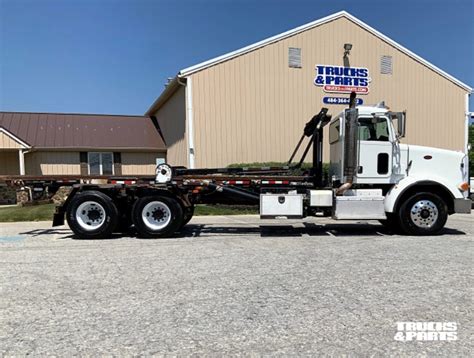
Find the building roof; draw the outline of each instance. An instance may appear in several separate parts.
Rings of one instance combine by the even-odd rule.
[[[184,69],[179,72],[179,76],[187,76],[193,73],[227,60],[241,55],[272,43],[308,30],[312,28],[343,17],[350,20],[374,35],[396,48],[410,57],[423,64],[434,71],[468,91],[472,92],[473,89],[469,86],[440,69],[433,64],[427,61],[388,37],[384,35],[359,19],[345,11],[341,11],[328,16],[306,24],[296,28],[261,41],[237,50],[209,60]]]
[[[155,110],[159,108],[174,94],[181,84],[180,83],[180,79],[176,76],[168,83],[163,91],[160,95],[153,103],[150,107],[145,114],[145,116],[153,116]],[[183,85],[186,80],[184,79],[182,83]]]
[[[1,126],[0,127],[0,135],[4,135],[22,148],[27,149],[31,148],[31,146],[29,145]]]
[[[0,127],[4,129],[30,146],[37,149],[109,149],[154,150],[162,151],[166,149],[165,144],[150,118],[143,116],[133,116],[86,114],[36,113],[14,112],[0,112]]]
[[[179,78],[184,78],[194,73],[234,58],[297,34],[340,18],[345,18],[353,22],[374,35],[402,52],[408,56],[424,65],[445,78],[454,83],[468,92],[472,93],[474,89],[461,81],[450,75],[436,66],[422,58],[390,38],[381,33],[359,19],[345,11],[341,11],[328,16],[279,34],[250,45],[239,49],[183,69],[175,76]],[[145,114],[149,114],[159,108],[159,105],[166,101],[167,98],[163,100],[159,100],[165,93],[166,89],[155,102],[151,106]],[[169,93],[166,94],[169,99]]]

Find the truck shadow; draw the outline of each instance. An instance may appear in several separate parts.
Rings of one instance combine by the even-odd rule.
[[[54,239],[62,240],[66,239],[83,240],[98,240],[100,239],[87,239],[81,238],[77,236],[68,228],[63,229],[57,228],[50,228],[48,229],[37,229],[19,233],[19,235],[27,235],[31,237],[49,236],[54,235],[58,235]],[[101,239],[100,240],[108,240],[119,239],[123,237],[128,237],[131,235],[127,234],[114,233],[111,237],[107,238]]]
[[[61,236],[57,238],[61,239],[73,238],[74,234],[68,229],[61,229],[51,228],[49,229],[38,229],[32,230],[25,232],[21,232],[20,235],[27,235],[33,237],[44,236],[57,235]]]
[[[393,232],[381,225],[363,224],[359,223],[355,224],[332,224],[320,225],[305,222],[303,227],[289,224],[287,225],[260,225],[251,227],[241,226],[220,226],[200,225],[188,224],[174,237],[179,238],[224,235],[222,236],[244,235],[259,236],[263,238],[270,237],[288,237],[317,236],[349,237],[372,236],[376,237],[385,236],[399,236],[401,235]],[[445,228],[435,236],[454,235],[466,235],[466,233],[457,229]]]
[[[282,237],[301,237],[305,236],[316,237],[370,237],[399,236],[399,234],[393,232],[381,225],[365,224],[361,223],[353,224],[330,224],[320,225],[313,223],[304,222],[302,226],[289,224],[285,225],[232,226],[228,225],[219,226],[200,224],[187,224],[181,231],[176,233],[170,240],[180,238],[192,238],[220,236],[224,237],[241,236],[260,236],[261,238]],[[27,235],[33,237],[57,235],[56,239],[88,240],[76,236],[68,229],[64,228],[50,228],[48,229],[37,229],[19,233],[21,235]],[[132,228],[129,233],[115,233],[109,238],[99,240],[115,240],[123,238],[135,238],[140,239]],[[451,228],[444,228],[440,233],[434,236],[461,235],[466,235],[466,232]],[[163,240],[163,238],[157,238],[157,240]]]

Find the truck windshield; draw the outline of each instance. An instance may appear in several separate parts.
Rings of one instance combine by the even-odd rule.
[[[358,123],[359,121],[359,140],[366,141],[389,141],[389,133],[388,126],[386,118],[377,118],[359,118]]]

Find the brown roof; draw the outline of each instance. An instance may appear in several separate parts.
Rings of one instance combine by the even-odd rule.
[[[38,148],[107,148],[159,150],[166,150],[165,145],[158,131],[155,127],[150,118],[142,116],[133,116],[86,114],[33,113],[13,112],[0,112],[0,126],[33,147]]]

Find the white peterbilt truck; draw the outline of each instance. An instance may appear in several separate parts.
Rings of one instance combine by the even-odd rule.
[[[392,112],[382,104],[371,106],[355,106],[355,94],[352,93],[349,108],[332,118],[325,107],[307,123],[297,146],[286,166],[271,168],[222,168],[190,169],[162,164],[158,166],[155,178],[136,178],[119,182],[112,177],[107,184],[76,184],[64,204],[57,207],[53,225],[63,225],[65,216],[71,228],[77,236],[87,238],[104,238],[117,231],[124,231],[133,226],[140,237],[171,237],[192,219],[195,205],[200,203],[211,204],[222,203],[259,205],[261,218],[295,218],[329,216],[336,220],[378,220],[395,230],[411,235],[434,235],[443,228],[449,215],[455,213],[470,213],[468,158],[466,153],[399,143],[405,132],[406,117],[404,112]],[[329,175],[323,172],[323,128],[329,125],[330,158]],[[305,157],[312,146],[313,164],[309,169],[302,169]],[[309,140],[298,163],[292,163],[306,136]]]

